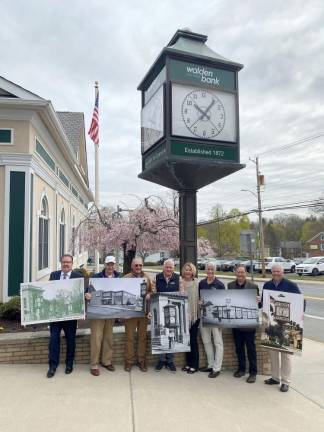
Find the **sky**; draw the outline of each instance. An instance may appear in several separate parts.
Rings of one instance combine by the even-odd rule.
[[[259,156],[261,174],[265,175],[265,187],[262,193],[262,207],[270,207],[305,201],[313,201],[324,195],[324,160],[321,156],[324,146],[324,4],[322,0],[274,0],[270,2],[259,0],[205,0],[201,2],[178,0],[154,2],[149,0],[122,0],[118,2],[71,0],[67,2],[50,0],[0,0],[0,75],[51,101],[57,111],[84,111],[87,131],[91,121],[94,102],[94,82],[98,79],[100,91],[100,204],[133,208],[145,197],[158,194],[168,201],[169,192],[167,188],[136,178],[141,171],[140,119],[141,101],[137,87],[153,62],[178,29],[187,28],[208,36],[207,45],[222,56],[244,65],[239,75],[241,161],[247,167],[198,191],[198,220],[208,220],[212,207],[219,203],[226,212],[235,207],[244,212],[257,207],[255,165],[251,160]],[[90,185],[94,192],[94,145],[88,136],[87,145]],[[310,214],[308,209],[288,211],[302,215]],[[273,217],[276,212],[266,212],[265,217]]]

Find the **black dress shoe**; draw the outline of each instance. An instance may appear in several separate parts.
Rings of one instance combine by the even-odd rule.
[[[280,384],[280,382],[276,380],[271,377],[271,378],[268,379],[264,381],[265,384],[270,385],[276,385]]]
[[[289,389],[289,385],[284,383],[282,385],[281,383],[280,390],[282,392],[287,392]]]
[[[68,365],[65,369],[65,374],[71,374],[73,370],[73,367],[68,367]]]
[[[246,380],[247,383],[255,383],[256,381],[256,375],[254,374],[250,374]]]
[[[208,367],[203,367],[199,368],[199,371],[202,372],[209,372],[207,373],[212,372],[213,369]]]
[[[47,378],[52,378],[55,374],[56,370],[51,368],[50,368],[47,373]]]
[[[243,371],[238,370],[234,372],[233,376],[237,378],[240,378],[245,375],[245,372]]]
[[[215,378],[219,376],[220,375],[220,371],[216,371],[212,370],[213,371],[209,373],[208,376],[210,378]]]

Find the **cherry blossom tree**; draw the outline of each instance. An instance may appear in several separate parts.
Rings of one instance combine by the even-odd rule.
[[[108,209],[99,209],[93,206],[89,213],[88,217],[80,223],[76,233],[79,242],[87,249],[97,249],[98,251],[107,252],[118,248],[122,249],[124,256],[124,273],[129,271],[132,258],[137,254],[160,250],[174,250],[179,248],[179,233],[178,220],[175,216],[172,210],[167,207],[161,200],[157,200],[154,196],[143,200],[137,208],[133,209],[114,212]]]

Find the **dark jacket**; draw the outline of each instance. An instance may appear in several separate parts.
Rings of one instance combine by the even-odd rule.
[[[257,293],[258,296],[259,294],[259,289],[258,285],[248,280],[245,281],[244,285],[242,285],[238,284],[237,280],[236,280],[229,282],[227,286],[228,289],[256,289]]]
[[[61,270],[57,270],[59,271],[55,271],[50,274],[50,279],[48,280],[60,280],[61,274]],[[70,279],[77,278],[83,278],[83,275],[81,273],[72,271],[70,277]]]
[[[263,294],[264,290],[269,290],[286,292],[290,293],[303,294],[296,283],[285,278],[283,278],[277,286],[275,284],[273,280],[271,280],[265,283],[263,287],[262,297],[261,300],[260,307],[262,307],[263,303]],[[306,302],[304,299],[304,312],[306,308]]]
[[[172,274],[171,277],[168,282],[166,280],[163,272],[156,275],[156,292],[170,292],[179,291],[179,275],[175,273]]]
[[[200,291],[203,289],[225,289],[225,285],[219,280],[215,277],[213,281],[210,283],[207,282],[207,278],[202,279],[199,283],[198,287],[199,291],[199,299],[200,297]]]
[[[102,271],[93,275],[92,278],[107,278],[106,274],[105,273],[105,269],[102,270]],[[117,278],[121,277],[120,276],[120,273],[114,270],[113,272],[114,276],[112,277]]]

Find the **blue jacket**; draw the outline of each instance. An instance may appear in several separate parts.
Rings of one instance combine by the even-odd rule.
[[[207,278],[202,279],[199,283],[199,287],[198,285],[199,291],[199,298],[200,296],[200,291],[203,289],[225,289],[225,285],[218,279],[215,277],[213,281],[210,283],[207,282]]]
[[[93,275],[92,278],[107,278],[106,274],[105,273],[105,269],[102,270],[102,271]],[[114,276],[112,277],[116,278],[119,278],[120,277],[120,273],[114,270],[114,272],[113,270]]]
[[[277,286],[275,284],[273,280],[271,280],[265,283],[263,287],[261,302],[259,306],[260,307],[262,307],[263,303],[263,294],[264,290],[269,290],[286,292],[291,293],[302,294],[302,292],[296,283],[285,278],[283,278]],[[306,302],[304,299],[304,312],[306,308]]]
[[[156,292],[172,292],[179,291],[179,275],[175,273],[173,273],[169,281],[167,282],[164,276],[164,272],[162,272],[156,275]]]

